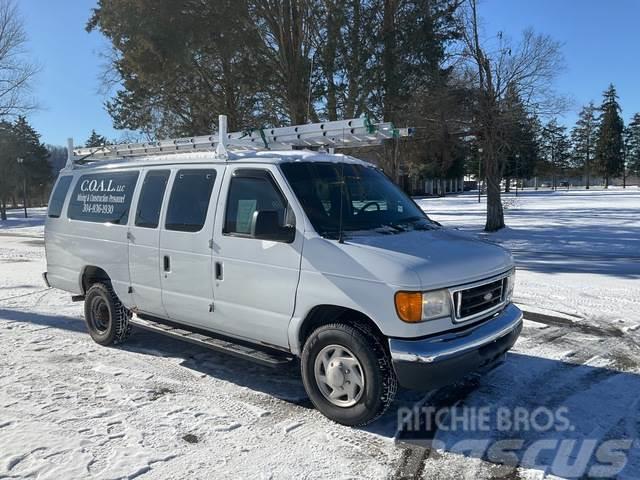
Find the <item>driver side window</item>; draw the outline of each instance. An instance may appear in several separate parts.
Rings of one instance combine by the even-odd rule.
[[[276,211],[279,226],[284,227],[287,223],[287,203],[281,192],[277,189],[267,171],[250,172],[246,173],[239,170],[234,175],[230,182],[226,208],[223,234],[246,236],[251,235],[252,220],[256,211]]]

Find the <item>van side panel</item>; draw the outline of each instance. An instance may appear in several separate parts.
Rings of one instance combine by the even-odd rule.
[[[47,217],[45,228],[45,238],[48,278],[51,286],[76,294],[83,294],[82,277],[86,267],[91,266],[99,267],[107,273],[117,295],[126,306],[131,306],[131,295],[128,291],[129,281],[127,225],[122,225],[70,219],[68,216],[70,203],[78,194],[77,187],[83,173],[76,173],[59,219]]]

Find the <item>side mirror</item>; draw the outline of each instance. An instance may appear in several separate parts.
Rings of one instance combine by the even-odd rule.
[[[289,243],[293,242],[295,235],[295,227],[291,225],[280,226],[278,212],[271,210],[260,210],[253,213],[251,225],[251,236],[256,239],[285,242]]]

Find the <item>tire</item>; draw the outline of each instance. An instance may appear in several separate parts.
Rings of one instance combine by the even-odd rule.
[[[397,388],[397,380],[391,364],[389,355],[375,335],[362,327],[339,323],[335,323],[322,326],[312,332],[305,343],[301,357],[301,367],[303,382],[307,393],[314,406],[328,418],[338,423],[349,426],[363,426],[372,422],[384,413],[393,401]],[[342,352],[335,351],[334,347],[338,347]],[[350,357],[356,358],[356,364]],[[330,395],[337,395],[332,400]],[[337,387],[332,388],[329,383]],[[322,381],[322,378],[331,380]]]
[[[90,335],[95,342],[101,345],[105,346],[118,344],[124,342],[130,333],[131,327],[129,322],[130,316],[130,312],[122,304],[110,285],[101,283],[95,283],[88,290],[85,296],[84,306],[85,314],[85,319]]]

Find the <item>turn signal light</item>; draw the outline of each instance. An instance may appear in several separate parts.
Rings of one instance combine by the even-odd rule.
[[[416,323],[422,320],[422,292],[397,292],[395,295],[395,305],[397,313],[400,319],[406,322]]]

